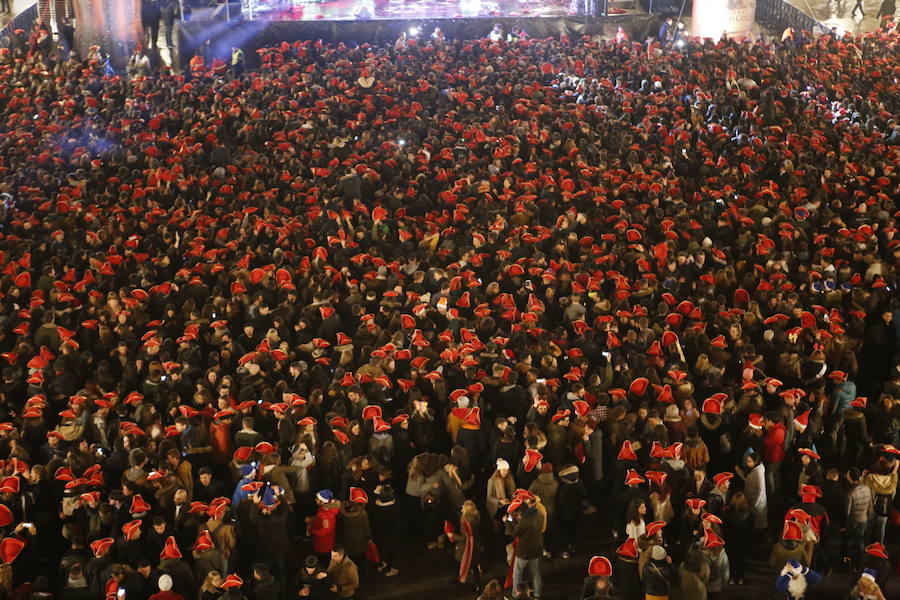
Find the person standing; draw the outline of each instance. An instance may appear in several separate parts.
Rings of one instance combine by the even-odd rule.
[[[850,489],[845,510],[847,530],[845,541],[849,546],[848,551],[845,552],[845,562],[851,562],[855,566],[859,565],[863,557],[865,536],[868,523],[874,513],[872,492],[870,488],[860,482],[860,473],[858,468],[854,467],[849,469],[846,476]]]
[[[511,535],[517,540],[514,542],[513,587],[517,589],[519,585],[523,581],[526,569],[530,570],[535,598],[540,599],[543,587],[542,575],[540,568],[540,559],[543,554],[543,540],[544,518],[535,506],[533,498],[527,498],[522,502],[515,501],[509,506],[516,522]]]
[[[145,0],[141,6],[141,12],[142,24],[147,41],[147,47],[153,49],[158,49],[158,37],[160,21],[162,16],[161,8],[156,0]]]
[[[342,545],[336,545],[331,552],[331,559],[327,571],[328,576],[331,582],[329,589],[335,597],[344,600],[353,598],[359,586],[359,579],[357,567],[353,561],[347,555]]]
[[[851,11],[851,17],[853,17],[854,16],[856,11],[859,10],[861,17],[865,17],[865,13],[863,11],[863,0],[856,0],[854,8]]]
[[[178,0],[169,0],[162,12],[162,18],[166,28],[165,33],[167,47],[171,48],[174,47],[173,36],[175,23],[180,17],[180,6]]]

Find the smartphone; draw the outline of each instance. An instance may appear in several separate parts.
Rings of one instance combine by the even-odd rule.
[[[33,527],[33,522],[25,522],[21,524],[24,526],[22,527],[29,528]]]
[[[601,354],[604,357],[608,360],[611,358],[611,353],[606,351],[602,351]]]

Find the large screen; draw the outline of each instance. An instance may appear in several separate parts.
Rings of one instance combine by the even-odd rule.
[[[594,0],[330,0],[312,1],[290,0],[241,0],[242,17],[246,20],[281,20],[286,21],[333,20],[442,19],[485,17],[556,17],[585,14],[585,3]]]

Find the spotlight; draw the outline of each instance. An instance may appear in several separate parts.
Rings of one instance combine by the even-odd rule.
[[[420,28],[418,27],[410,27],[407,33],[411,36],[418,36],[421,32]]]
[[[683,40],[679,40],[676,42],[676,46],[679,48],[683,48],[685,44]]]
[[[399,139],[398,141],[398,145],[403,146],[406,144],[405,140],[403,139]]]

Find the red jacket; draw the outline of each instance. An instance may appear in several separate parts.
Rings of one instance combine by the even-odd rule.
[[[309,526],[309,531],[313,541],[313,550],[317,553],[330,553],[334,547],[336,540],[336,530],[337,518],[339,511],[339,503],[330,503],[320,507]]]
[[[183,596],[172,591],[160,591],[150,596],[149,600],[184,600]]]
[[[778,423],[771,427],[764,436],[763,457],[765,463],[775,463],[784,461],[786,457],[786,452],[784,447],[785,443],[786,430],[784,424]]]

